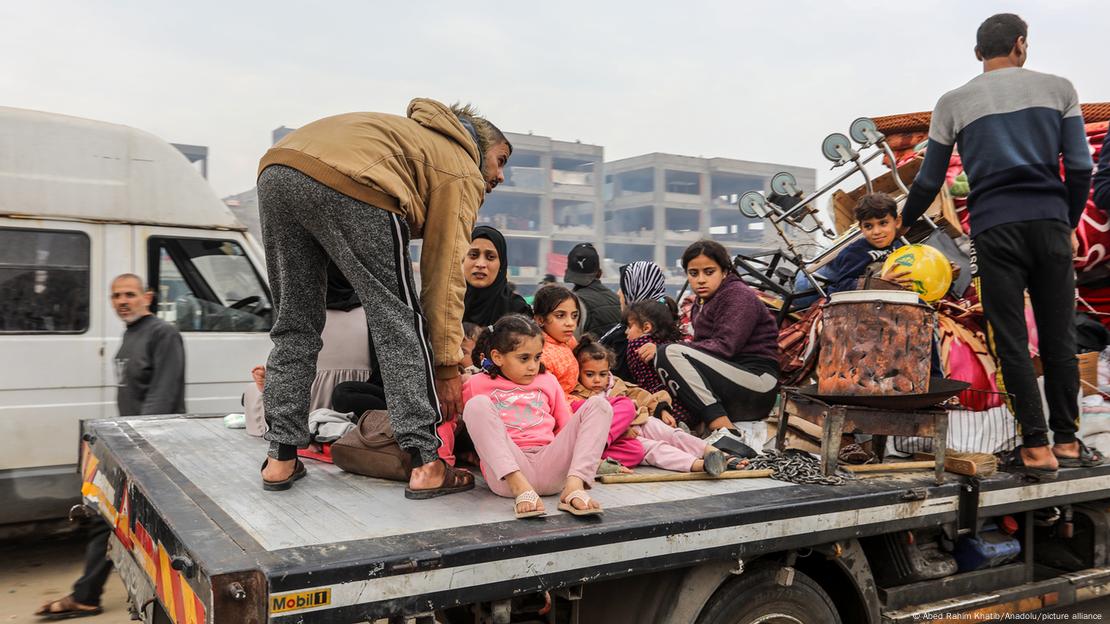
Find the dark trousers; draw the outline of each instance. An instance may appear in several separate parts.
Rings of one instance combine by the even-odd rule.
[[[702,421],[707,424],[722,416],[727,416],[731,422],[762,420],[767,417],[777,398],[778,376],[769,371],[746,368],[700,351],[683,343],[673,343],[658,347],[655,363],[659,374],[670,393]]]
[[[268,360],[264,399],[271,456],[280,457],[288,446],[304,447],[309,443],[308,410],[325,317],[326,269],[330,258],[351,284],[362,302],[389,405],[391,423],[400,446],[410,452],[419,465],[437,460],[440,441],[436,429],[440,421],[439,403],[435,390],[432,352],[410,261],[408,225],[400,216],[344,195],[289,167],[269,166],[258,177],[259,210],[275,316],[270,335],[273,345]]]
[[[1078,426],[1078,405],[1079,379],[1076,352],[1075,308],[1075,275],[1073,266],[1070,227],[1066,223],[1047,220],[1001,224],[975,236],[972,262],[981,302],[987,319],[991,346],[1001,365],[1004,389],[1013,396],[1012,406],[1026,447],[1046,446],[1048,439],[1041,398],[1028,348],[1028,334],[1024,312],[1024,293],[1028,290],[1035,318],[1045,381],[1045,397],[1049,410],[1048,426],[1053,430],[1055,443],[1073,443]]]
[[[343,413],[354,413],[357,417],[370,410],[383,410],[387,409],[384,389],[379,385],[369,382],[349,381],[338,384],[333,391],[332,402],[334,410]]]
[[[94,518],[91,522],[88,533],[89,538],[86,548],[84,574],[73,584],[73,598],[79,603],[86,605],[99,606],[104,587],[113,566],[112,562],[107,556],[107,548],[108,540],[112,532],[110,525],[98,518]]]

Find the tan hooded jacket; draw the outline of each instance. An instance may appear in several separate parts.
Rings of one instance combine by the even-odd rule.
[[[461,353],[463,301],[466,286],[461,268],[478,210],[484,200],[485,182],[479,167],[480,155],[476,141],[448,107],[437,101],[415,98],[408,106],[407,117],[378,113],[349,113],[317,120],[287,135],[267,152],[260,162],[259,173],[271,164],[292,167],[340,193],[405,217],[412,238],[423,238],[420,262],[422,307],[429,324],[437,379],[457,377]]]

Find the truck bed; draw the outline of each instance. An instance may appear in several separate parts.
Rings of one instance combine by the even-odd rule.
[[[414,613],[712,560],[748,558],[758,554],[905,529],[968,521],[968,514],[1010,513],[1045,506],[1057,498],[1071,502],[1106,497],[1110,488],[1110,467],[1063,471],[1057,483],[1027,484],[1009,475],[998,475],[978,483],[949,475],[945,485],[935,486],[930,472],[856,480],[841,486],[793,485],[769,479],[749,479],[593,486],[592,495],[606,507],[603,517],[582,519],[555,511],[556,497],[544,498],[548,517],[525,521],[513,520],[511,501],[492,495],[480,480],[474,491],[426,501],[405,500],[402,484],[348,474],[328,464],[308,461],[309,475],[287,492],[263,492],[258,480],[266,442],[226,428],[218,417],[128,417],[85,423],[104,501],[134,521],[124,536],[145,535],[172,561],[177,556],[187,589],[209,614],[222,598],[222,584],[245,583],[250,601],[265,600],[272,622],[332,622],[364,620],[399,612]]]

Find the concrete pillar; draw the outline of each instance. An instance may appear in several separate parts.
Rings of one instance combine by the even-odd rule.
[[[699,199],[702,207],[699,213],[699,227],[702,237],[708,237],[711,220],[710,212],[713,208],[712,181],[712,176],[710,172],[706,171],[699,174]]]
[[[537,247],[538,258],[536,264],[541,274],[547,272],[547,256],[552,247],[551,242],[554,226],[554,209],[553,192],[554,184],[552,180],[553,160],[552,152],[541,153],[539,165],[543,173],[544,181],[543,193],[540,197],[539,204],[539,217],[538,230],[542,234]]]
[[[664,164],[657,162],[653,168],[653,203],[652,201],[654,226],[653,247],[653,260],[663,267],[666,259],[665,254],[667,234],[666,221],[666,169]]]
[[[593,193],[592,200],[593,206],[594,244],[599,254],[599,258],[605,259],[605,232],[604,193],[605,173],[603,151],[599,150],[591,173],[593,185]]]

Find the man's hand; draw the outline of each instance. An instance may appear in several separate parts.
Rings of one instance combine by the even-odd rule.
[[[646,363],[652,363],[656,354],[656,343],[648,342],[640,347],[637,351],[637,355]]]
[[[445,421],[452,421],[461,415],[463,406],[462,403],[462,384],[461,377],[457,376],[447,379],[435,379],[435,388],[440,402],[440,406],[441,413]]]
[[[896,265],[890,268],[886,273],[882,274],[880,278],[884,280],[895,284],[903,288],[908,289],[912,289],[912,281],[909,277],[910,271],[904,267]]]

